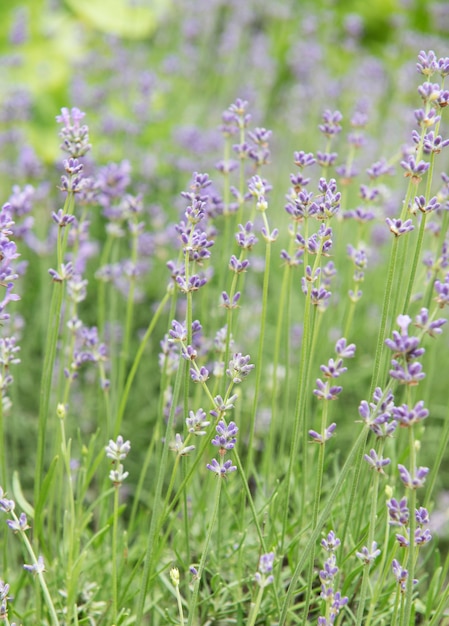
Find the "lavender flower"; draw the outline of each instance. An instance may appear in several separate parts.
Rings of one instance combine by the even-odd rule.
[[[418,61],[416,65],[417,71],[422,74],[428,78],[438,71],[439,67],[436,55],[432,50],[427,53],[425,51],[421,51],[418,55]]]
[[[189,417],[186,418],[186,425],[188,429],[189,433],[199,436],[203,436],[207,433],[204,429],[208,427],[211,423],[205,418],[207,417],[205,411],[201,408],[194,413],[193,411],[189,411]]]
[[[207,469],[213,472],[218,476],[222,478],[227,478],[228,474],[237,470],[237,467],[233,465],[231,460],[227,460],[221,466],[216,459],[212,459],[211,463],[206,465]]]
[[[356,555],[363,563],[367,565],[371,565],[377,557],[381,554],[381,550],[377,548],[377,542],[373,541],[371,547],[370,551],[366,546],[362,547],[361,551],[356,551]]]
[[[190,368],[190,375],[193,382],[202,384],[206,382],[209,378],[209,370],[204,366],[203,366],[198,369],[194,368]]]
[[[414,408],[410,409],[407,404],[403,404],[403,405],[399,407],[397,406],[393,408],[393,416],[402,427],[409,427],[413,425],[422,421],[428,417],[429,412],[424,406],[424,401],[419,401]]]
[[[369,453],[364,455],[364,459],[370,465],[371,469],[374,469],[381,474],[385,475],[383,468],[392,462],[389,458],[379,457],[374,449],[371,449]]]
[[[15,502],[6,498],[6,493],[4,492],[2,487],[0,485],[0,511],[7,513],[14,511],[15,507]]]
[[[56,121],[63,125],[59,134],[62,140],[61,149],[70,154],[72,158],[83,157],[90,149],[88,129],[87,125],[81,125],[81,121],[86,114],[74,107],[70,110],[66,108],[61,109],[61,115],[56,117]]]
[[[10,586],[1,579],[0,580],[0,620],[4,620],[8,624],[8,610],[7,605],[9,598],[10,600],[9,593]]]
[[[313,430],[309,430],[308,433],[315,443],[322,444],[329,440],[333,435],[336,428],[336,423],[332,423],[330,426],[325,429],[324,435],[320,434]]]
[[[435,281],[434,286],[436,294],[435,300],[440,308],[444,308],[445,306],[449,304],[449,273],[447,273],[444,278],[444,282],[437,280]]]
[[[20,532],[24,532],[31,527],[28,524],[26,514],[22,511],[18,519],[8,520],[6,522],[9,528],[15,533]]]
[[[422,487],[425,483],[425,478],[429,472],[429,468],[425,467],[418,467],[414,475],[411,475],[409,471],[403,465],[399,464],[398,468],[401,480],[406,487],[410,489],[416,489]]]
[[[319,130],[324,134],[329,137],[336,135],[340,133],[342,129],[340,123],[343,118],[342,114],[338,111],[331,111],[328,109],[324,111],[322,118],[323,120],[323,124],[319,125]]]
[[[219,452],[222,456],[228,451],[232,450],[235,446],[237,440],[236,437],[238,430],[239,430],[235,423],[231,421],[228,426],[223,419],[217,423],[216,430],[217,434],[212,440],[212,444],[220,449]]]
[[[30,565],[27,564],[23,565],[23,568],[28,571],[32,573],[37,574],[45,572],[45,567],[43,557],[40,555],[37,560],[37,562]]]
[[[394,498],[387,501],[387,505],[389,517],[390,521],[389,520],[390,525],[397,525],[404,526],[408,523],[409,517],[409,510],[407,506],[407,498],[403,497],[399,502]]]
[[[392,564],[392,570],[397,582],[400,585],[401,593],[405,593],[406,589],[406,585],[408,577],[408,570],[402,567],[397,559],[393,559]],[[413,580],[413,585],[416,585],[418,582],[417,578]]]
[[[249,355],[244,356],[240,353],[234,353],[233,358],[229,362],[229,366],[226,372],[227,376],[231,379],[234,384],[239,384],[249,374],[252,369],[254,369],[255,365],[249,363],[250,357]]]
[[[428,309],[423,307],[420,312],[415,318],[415,326],[421,329],[425,333],[432,337],[434,337],[442,333],[442,326],[447,323],[447,319],[441,318],[434,320],[429,319]]]
[[[385,221],[389,228],[392,233],[393,233],[396,238],[411,231],[415,229],[412,223],[411,219],[409,219],[404,222],[399,219],[394,219],[386,218]]]
[[[410,337],[408,334],[408,328],[412,320],[408,315],[399,315],[396,320],[401,332],[393,331],[393,339],[386,338],[385,343],[394,354],[394,356],[400,356],[409,361],[421,357],[425,352],[424,348],[419,348],[419,339],[416,337]]]
[[[322,540],[321,544],[329,554],[329,556],[324,563],[323,568],[319,571],[319,576],[321,584],[321,591],[320,596],[326,602],[329,621],[321,615],[318,619],[318,624],[322,625],[333,624],[338,614],[348,601],[348,597],[342,597],[340,592],[334,590],[335,579],[339,570],[336,563],[336,557],[334,552],[340,544],[339,540],[332,531],[328,535],[327,540]]]
[[[106,452],[106,456],[111,459],[114,463],[119,462],[125,459],[131,450],[131,446],[130,441],[124,441],[123,437],[119,434],[115,442],[111,439],[108,446],[105,447]]]
[[[239,224],[239,232],[235,236],[238,246],[242,248],[247,250],[251,250],[252,248],[258,241],[255,235],[252,233],[253,225],[251,222],[247,222],[245,226]]]
[[[225,416],[226,412],[231,410],[234,408],[234,404],[237,399],[237,393],[225,400],[219,395],[214,397],[215,408],[209,412],[214,418],[221,418]]]
[[[178,456],[187,456],[191,451],[195,450],[195,445],[185,445],[182,437],[178,432],[175,436],[175,441],[170,443],[170,450],[176,452]]]
[[[115,487],[119,487],[129,475],[129,472],[125,472],[122,464],[118,464],[115,469],[112,469],[109,474],[109,478]]]
[[[397,422],[391,418],[394,405],[394,396],[390,390],[385,395],[378,386],[373,393],[373,401],[369,403],[364,400],[359,404],[359,413],[365,423],[376,436],[380,438],[384,438],[392,435],[397,426]]]
[[[258,570],[255,575],[255,579],[258,585],[263,588],[273,583],[274,579],[272,573],[275,555],[274,552],[269,552],[271,553],[262,554],[259,560]]]
[[[119,435],[116,441],[110,440],[109,445],[105,447],[107,457],[112,459],[113,468],[108,475],[110,479],[116,488],[120,487],[122,483],[130,473],[124,471],[124,466],[119,462],[126,458],[131,448],[131,445],[129,441],[124,441],[122,436]]]
[[[342,386],[331,386],[329,380],[324,383],[319,377],[316,381],[316,388],[312,391],[319,399],[328,400],[335,400],[342,391]]]

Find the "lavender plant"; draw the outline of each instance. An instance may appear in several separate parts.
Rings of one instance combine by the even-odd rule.
[[[434,523],[447,488],[446,309],[449,303],[448,239],[449,183],[445,112],[449,99],[445,85],[449,60],[421,50],[416,68],[422,82],[411,96],[409,84],[417,85],[409,55],[403,67],[376,66],[364,51],[359,21],[344,22],[341,82],[332,81],[332,69],[320,61],[327,48],[318,42],[333,27],[312,11],[301,19],[291,5],[281,2],[278,15],[265,3],[194,3],[178,0],[186,19],[168,16],[154,35],[153,47],[101,37],[90,54],[76,60],[68,92],[74,104],[55,115],[64,157],[31,150],[25,130],[34,110],[24,95],[9,93],[0,107],[4,205],[0,213],[0,318],[1,403],[0,410],[0,618],[7,624],[188,624],[338,624],[449,625],[448,535]],[[26,16],[18,13],[11,24],[11,44],[21,59],[28,36]],[[216,44],[215,76],[205,70],[204,53],[210,39]],[[412,40],[404,53],[435,45]],[[241,59],[251,59],[252,72],[241,72]],[[384,85],[393,69],[397,91]],[[366,100],[366,80],[370,81],[372,104]],[[395,127],[391,121],[397,106],[401,112]],[[175,39],[168,23],[184,35]]]

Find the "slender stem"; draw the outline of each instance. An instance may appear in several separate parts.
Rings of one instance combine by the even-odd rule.
[[[322,410],[321,431],[322,441],[319,445],[315,491],[312,512],[312,522],[311,527],[314,528],[317,522],[320,502],[324,469],[325,443],[325,434],[326,430],[329,401],[324,400]],[[315,545],[314,543],[311,548],[311,552],[309,560],[309,568],[308,570],[306,592],[303,617],[303,625],[306,626],[308,619],[314,569]]]
[[[254,606],[252,606],[249,620],[247,624],[247,626],[254,626],[255,623],[258,616],[263,596],[264,591],[264,587],[261,585],[259,588],[257,597]]]
[[[117,414],[115,430],[115,437],[119,434],[124,413],[131,388],[136,374],[148,342],[152,334],[162,312],[166,304],[172,295],[172,290],[168,289],[152,318],[144,336],[141,341],[129,373],[127,377],[123,392],[121,396],[119,408]]]
[[[118,576],[117,557],[118,547],[117,543],[118,527],[119,490],[119,485],[116,485],[114,491],[114,501],[112,539],[112,591],[113,595],[112,618],[112,623],[117,625],[118,605]]]
[[[246,466],[248,475],[251,471],[254,449],[254,438],[256,417],[263,367],[263,353],[266,324],[266,319],[268,308],[268,296],[269,278],[271,258],[271,241],[266,241],[265,270],[263,283],[262,306],[259,336],[259,347],[256,366],[256,378],[251,415],[249,440],[248,445],[248,458]]]
[[[219,509],[222,478],[218,476],[218,481],[215,494],[214,502],[214,506],[206,537],[205,544],[202,553],[201,559],[199,564],[197,578],[196,578],[189,607],[189,614],[187,626],[192,626],[198,600],[199,589],[207,558],[212,535],[218,516]]]
[[[156,528],[158,530],[161,516],[160,508],[162,500],[162,490],[165,477],[167,462],[170,437],[172,432],[176,406],[179,397],[184,371],[183,363],[181,363],[176,376],[171,407],[166,429],[165,441],[162,450],[159,465],[159,469],[153,501],[153,512],[151,520],[144,560],[144,569],[142,577],[140,589],[137,599],[136,620],[136,624],[142,624],[145,602],[151,570],[154,565],[152,557],[155,547]]]

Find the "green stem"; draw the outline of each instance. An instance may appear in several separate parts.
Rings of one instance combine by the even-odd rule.
[[[112,539],[112,588],[113,595],[112,618],[112,623],[117,625],[118,605],[118,579],[117,554],[118,546],[117,542],[118,528],[118,519],[119,497],[119,485],[116,485],[114,491],[114,501]]]
[[[169,418],[167,423],[165,441],[162,450],[159,465],[159,469],[153,501],[153,509],[145,554],[144,567],[140,589],[137,599],[136,620],[136,624],[142,624],[145,602],[151,570],[154,565],[152,557],[155,547],[156,529],[159,529],[161,513],[162,492],[166,471],[170,437],[172,432],[176,407],[179,396],[184,372],[183,362],[177,370]]]
[[[222,478],[218,476],[218,482],[215,494],[214,506],[206,537],[205,543],[198,569],[198,573],[195,582],[189,608],[189,614],[187,626],[192,626],[198,600],[199,589],[204,571],[210,543],[212,535],[218,516],[219,509]]]
[[[115,437],[119,434],[124,413],[132,385],[140,363],[148,342],[152,334],[162,312],[166,304],[172,295],[172,289],[169,288],[160,303],[156,311],[153,316],[144,336],[141,341],[131,368],[126,380],[123,392],[121,396],[119,408],[117,414],[115,432]]]
[[[312,522],[311,527],[315,528],[317,522],[319,509],[321,498],[322,483],[324,470],[325,440],[325,433],[327,425],[327,420],[329,401],[324,400],[322,413],[321,428],[322,443],[319,444],[319,448],[316,483],[312,514]],[[303,616],[303,625],[306,626],[308,618],[314,570],[315,544],[311,546],[311,552],[309,560],[309,567],[307,577],[306,595],[305,600]]]
[[[254,440],[256,416],[260,389],[261,380],[263,368],[263,353],[266,324],[266,319],[268,308],[268,292],[271,257],[271,242],[267,240],[266,244],[265,267],[263,284],[262,305],[259,336],[259,347],[256,365],[256,378],[251,415],[249,440],[248,444],[247,475],[251,472],[254,449]],[[265,219],[265,214],[262,215]]]

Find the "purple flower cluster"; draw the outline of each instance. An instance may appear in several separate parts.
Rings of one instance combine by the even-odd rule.
[[[401,332],[393,331],[393,337],[385,339],[385,344],[393,353],[393,358],[391,361],[392,368],[389,373],[391,377],[403,384],[413,386],[418,384],[425,376],[422,370],[422,365],[418,360],[425,352],[424,348],[419,347],[419,338],[408,335],[408,328],[412,320],[408,315],[399,315],[396,320]]]
[[[216,426],[216,436],[212,440],[212,444],[218,448],[218,453],[220,457],[220,461],[218,461],[214,458],[211,462],[206,465],[207,469],[213,472],[219,477],[226,478],[228,474],[237,470],[237,468],[230,459],[224,460],[225,455],[234,448],[237,440],[236,437],[238,429],[234,422],[226,423],[224,419],[221,419]]]
[[[347,596],[342,596],[340,591],[334,591],[335,582],[339,569],[337,565],[335,552],[340,544],[340,540],[336,536],[332,529],[328,534],[326,539],[321,540],[321,545],[329,555],[319,573],[321,588],[320,597],[326,602],[326,617],[322,616],[318,617],[318,626],[332,626],[341,610],[348,602]]]
[[[407,498],[403,497],[399,502],[395,497],[387,501],[387,506],[390,525],[397,526],[401,528],[400,532],[396,533],[396,539],[400,547],[407,548],[410,546],[410,526],[409,528],[410,512],[407,503]],[[432,538],[430,531],[427,527],[430,521],[428,512],[426,508],[422,507],[415,510],[416,529],[415,527],[413,545],[420,547],[428,543]],[[392,564],[393,573],[397,581],[401,586],[401,591],[405,593],[406,582],[408,575],[407,569],[402,568],[399,562],[395,559]],[[414,581],[415,584],[419,581]]]
[[[131,445],[129,441],[124,441],[123,437],[119,435],[116,440],[110,440],[108,446],[105,446],[106,456],[111,459],[113,467],[109,473],[109,477],[115,487],[118,489],[130,473],[124,471],[124,468],[122,462],[128,455],[131,449]]]
[[[342,391],[342,387],[331,383],[332,380],[337,378],[342,374],[348,370],[343,364],[343,359],[348,358],[354,358],[356,349],[355,344],[348,344],[346,338],[341,338],[336,342],[335,349],[337,359],[330,358],[327,365],[321,365],[320,368],[324,377],[324,382],[320,377],[316,381],[316,387],[313,392],[320,400],[335,400]],[[315,443],[323,443],[329,439],[333,434],[337,424],[332,424],[321,434],[313,430],[309,430],[309,434]]]
[[[373,400],[369,403],[363,399],[359,406],[359,414],[365,423],[378,438],[383,438],[392,436],[397,427],[397,422],[393,419],[394,397],[390,390],[383,392],[381,388],[377,387],[373,393]]]
[[[259,587],[263,588],[273,583],[274,577],[272,573],[275,555],[274,552],[269,552],[271,553],[262,554],[259,560],[258,570],[255,575],[255,579]]]
[[[184,254],[184,264],[180,269],[175,262],[171,261],[167,264],[178,287],[183,293],[197,291],[207,283],[207,274],[203,272],[194,273],[197,267],[202,267],[205,261],[210,258],[210,249],[214,244],[207,229],[208,216],[207,211],[209,196],[203,192],[212,184],[208,175],[195,172],[189,190],[181,192],[181,196],[188,200],[189,204],[184,212],[184,219],[174,226]]]

